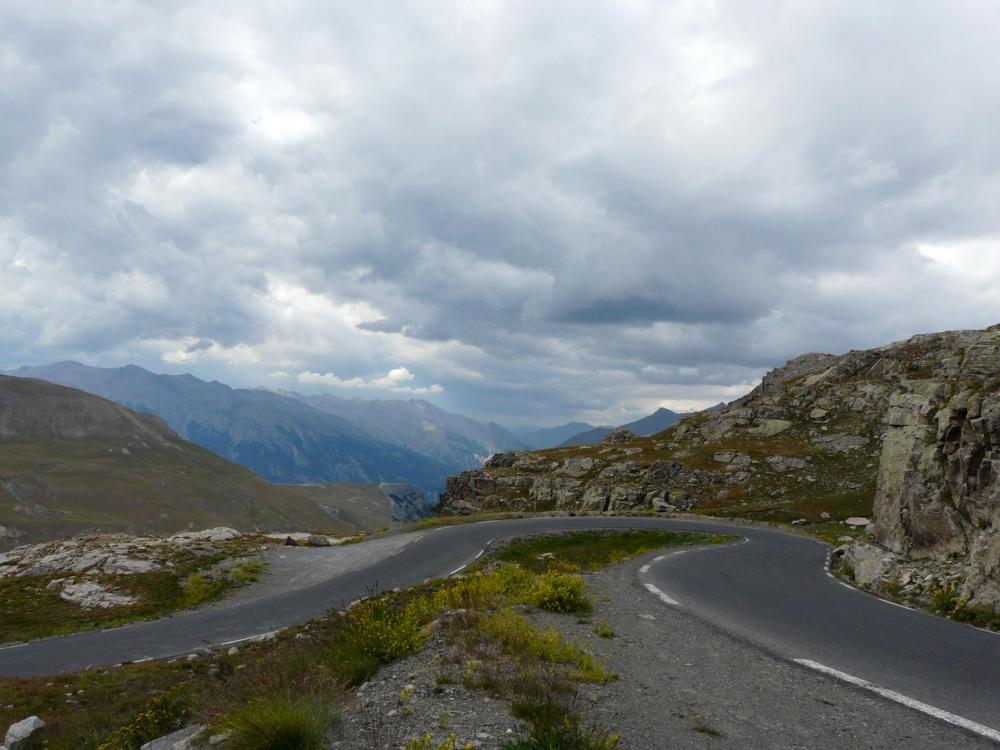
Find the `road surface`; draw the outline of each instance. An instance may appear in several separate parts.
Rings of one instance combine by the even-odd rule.
[[[666,552],[639,570],[644,595],[659,597],[664,606],[678,607],[742,640],[811,669],[820,671],[1000,742],[1000,635],[903,608],[847,586],[827,573],[828,546],[812,539],[770,529],[731,526],[707,520],[597,517],[543,518],[492,521],[440,528],[412,534],[408,545],[370,566],[309,586],[230,606],[191,611],[155,621],[43,640],[0,650],[0,675],[40,675],[189,653],[203,646],[227,644],[298,623],[377,591],[406,586],[455,573],[474,560],[490,541],[541,531],[610,528],[648,528],[737,534],[740,543]]]

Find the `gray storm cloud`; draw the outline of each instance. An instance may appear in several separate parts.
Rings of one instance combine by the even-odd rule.
[[[447,407],[502,421],[625,420],[658,405],[697,406],[740,395],[767,369],[805,350],[839,351],[881,344],[920,331],[988,325],[1000,321],[1000,145],[994,134],[1000,115],[1000,10],[991,2],[749,4],[736,2],[574,2],[244,3],[235,9],[198,3],[93,2],[42,7],[0,2],[0,367],[72,357],[107,366],[131,362],[249,385],[308,385],[381,395],[427,395]]]

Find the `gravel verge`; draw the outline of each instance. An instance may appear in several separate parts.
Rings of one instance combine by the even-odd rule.
[[[459,684],[438,684],[442,661],[450,658],[453,652],[442,635],[434,635],[422,652],[386,667],[358,690],[356,700],[346,708],[342,722],[335,730],[330,747],[339,749],[380,748],[397,748],[409,739],[431,735],[438,744],[444,742],[451,733],[455,733],[460,749],[468,743],[480,750],[498,750],[520,731],[525,724],[511,717],[508,705],[479,689],[468,689]],[[402,699],[404,689],[408,695]]]
[[[587,576],[595,606],[592,617],[583,622],[539,612],[532,616],[537,623],[555,625],[570,637],[584,643],[621,678],[605,686],[580,686],[587,718],[622,735],[622,747],[645,750],[683,748],[841,749],[846,748],[992,748],[991,743],[898,705],[811,672],[727,636],[678,609],[668,607],[640,587],[637,570],[652,554]],[[593,625],[607,620],[616,635],[610,639],[596,637]]]
[[[321,547],[274,546],[261,553],[261,558],[268,563],[266,570],[259,581],[234,592],[221,601],[207,605],[206,608],[224,608],[272,596],[284,592],[301,589],[373,565],[398,552],[422,535],[418,531],[366,540],[361,543]]]

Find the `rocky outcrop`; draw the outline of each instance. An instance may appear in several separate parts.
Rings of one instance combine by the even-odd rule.
[[[126,535],[122,534],[81,536],[60,542],[23,546],[0,555],[0,579],[28,578],[37,579],[37,586],[58,592],[61,599],[87,609],[102,609],[134,605],[139,601],[137,597],[113,591],[112,585],[125,583],[129,577],[137,574],[174,570],[180,558],[206,557],[234,551],[231,545],[243,535],[225,526],[205,530],[184,532],[167,537]],[[219,563],[220,571],[237,558]],[[207,575],[216,575],[214,567]]]
[[[408,521],[426,517],[432,509],[433,503],[423,491],[413,485],[404,483],[388,483],[384,482],[378,485],[381,492],[389,501],[392,521]]]
[[[451,477],[441,498],[441,512],[471,512],[476,510],[663,511],[700,506],[761,508],[759,517],[789,522],[800,515],[780,510],[794,498],[808,496],[817,515],[811,522],[845,523],[849,517],[873,517],[872,538],[857,549],[854,568],[875,579],[902,565],[959,561],[957,590],[969,606],[1000,610],[1000,384],[1000,328],[977,331],[959,331],[917,336],[885,347],[842,355],[806,354],[767,374],[751,393],[716,412],[702,412],[649,439],[613,433],[600,444],[533,452],[497,454],[481,469]]]
[[[138,601],[137,597],[118,594],[110,591],[102,585],[91,581],[84,581],[79,583],[69,584],[60,592],[60,598],[64,600],[78,605],[85,609],[102,608],[109,608],[132,605]]]

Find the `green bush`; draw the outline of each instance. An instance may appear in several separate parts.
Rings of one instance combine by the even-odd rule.
[[[419,603],[403,606],[380,599],[369,599],[358,604],[347,613],[327,652],[327,664],[334,677],[352,685],[360,684],[373,674],[380,666],[419,651],[426,637],[422,624],[422,614],[423,604]]]
[[[550,570],[540,575],[534,593],[534,603],[542,609],[558,613],[574,613],[589,612],[593,606],[585,593],[585,585],[582,576]]]
[[[602,638],[610,638],[614,637],[614,632],[608,621],[604,621],[595,627],[595,634]]]
[[[234,750],[319,750],[324,747],[327,733],[330,727],[339,717],[338,706],[327,697],[317,694],[306,694],[297,696],[279,694],[253,698],[230,713],[224,721],[225,728],[233,733],[226,745]]]

